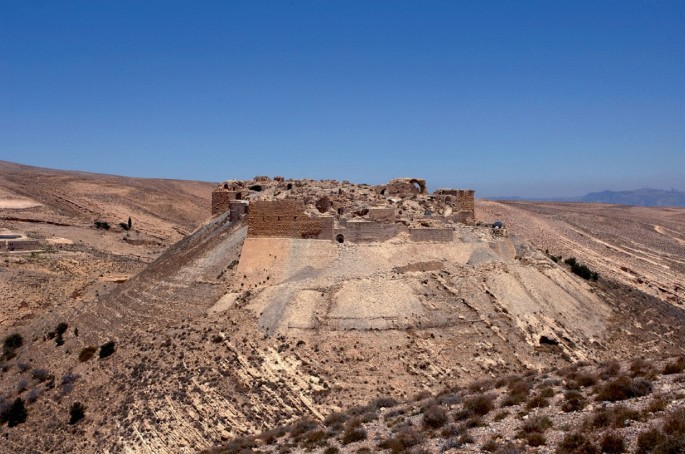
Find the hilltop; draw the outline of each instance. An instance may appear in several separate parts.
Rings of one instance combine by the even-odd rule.
[[[679,258],[685,211],[642,208],[641,216],[661,227],[661,231],[640,222],[638,231],[613,228],[635,213],[619,206],[588,217],[585,206],[485,202],[468,203],[473,194],[451,190],[430,194],[409,179],[375,188],[348,182],[256,178],[250,181],[208,185],[204,196],[189,200],[193,211],[207,213],[188,234],[172,246],[143,244],[134,246],[153,261],[113,254],[110,244],[125,243],[125,231],[97,229],[85,214],[73,241],[47,253],[8,256],[1,278],[50,266],[40,287],[31,273],[24,281],[3,282],[19,308],[26,292],[50,303],[45,308],[33,307],[31,316],[8,325],[2,339],[15,332],[23,340],[5,353],[0,376],[5,407],[19,398],[26,402],[27,422],[0,429],[12,451],[59,449],[63,452],[192,452],[308,417],[321,422],[334,413],[386,396],[402,402],[414,395],[510,375],[541,374],[581,363],[591,365],[614,359],[633,360],[637,348],[655,358],[683,354],[685,329]],[[599,274],[598,280],[585,280],[564,262],[572,257]],[[77,243],[81,231],[106,240],[102,249]],[[84,418],[70,425],[70,408],[77,402],[85,407]],[[116,263],[124,276],[96,286]],[[49,200],[48,196],[31,197],[30,187],[20,195],[33,200]],[[212,205],[219,206],[211,218],[206,217]],[[36,213],[46,222],[50,213]],[[502,219],[505,229],[492,224]]]

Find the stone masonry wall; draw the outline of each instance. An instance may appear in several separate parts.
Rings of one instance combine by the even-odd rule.
[[[398,234],[398,228],[396,224],[392,223],[381,223],[369,221],[353,221],[345,223],[345,228],[336,229],[335,235],[342,234],[345,241],[360,242],[386,241],[394,237]]]
[[[369,212],[368,215],[370,220],[380,222],[395,222],[395,208],[369,208]]]
[[[450,228],[421,228],[417,229],[409,229],[411,241],[420,242],[430,241],[435,242],[449,242],[453,241],[453,230]]]
[[[333,217],[310,217],[305,213],[303,200],[277,200],[275,201],[252,201],[249,206],[248,221],[248,236],[259,237],[306,238],[313,239],[333,239],[333,229],[334,221]]]

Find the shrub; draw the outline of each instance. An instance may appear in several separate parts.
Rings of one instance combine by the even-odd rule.
[[[367,439],[367,431],[360,427],[355,428],[348,428],[344,433],[341,439],[341,442],[344,446],[354,442],[361,441]]]
[[[534,416],[525,421],[516,437],[525,439],[528,445],[532,446],[532,447],[544,445],[546,442],[544,435],[545,430],[552,427],[552,422],[547,416]]]
[[[667,375],[681,373],[685,370],[685,357],[680,357],[675,360],[670,362],[665,365],[663,370],[663,374]]]
[[[25,422],[27,418],[27,413],[25,408],[23,399],[18,398],[0,414],[0,424],[7,423],[8,427],[13,427]]]
[[[548,407],[549,403],[548,399],[540,395],[538,395],[531,398],[527,403],[525,408],[529,409]]]
[[[406,427],[392,437],[382,441],[378,445],[379,448],[384,449],[388,449],[393,453],[398,453],[405,452],[410,448],[420,443],[422,439],[422,437],[410,428]]]
[[[607,431],[601,439],[600,444],[601,452],[611,454],[616,454],[625,452],[625,443],[623,437],[619,433],[612,431]]]
[[[503,400],[501,404],[502,407],[510,406],[519,404],[523,402],[527,399],[530,392],[531,387],[531,383],[528,379],[518,378],[520,379],[513,380],[508,383],[508,387],[509,393]]]
[[[104,221],[95,221],[94,224],[97,229],[101,229],[108,230],[110,229],[110,225],[108,222]]]
[[[637,438],[637,443],[636,452],[637,454],[654,452],[654,448],[659,445],[663,438],[663,434],[658,430],[654,428],[650,428],[650,429],[640,432]]]
[[[92,346],[88,346],[88,347],[83,348],[79,354],[78,358],[80,362],[85,362],[91,359],[94,355],[97,350],[97,347]]]
[[[653,368],[651,364],[642,358],[637,358],[631,362],[630,367],[631,376],[635,377],[638,376],[651,376],[653,379]]]
[[[9,359],[15,356],[15,351],[23,345],[23,339],[21,335],[17,333],[12,333],[14,334],[9,335],[4,339],[3,346],[3,355]]]
[[[305,433],[314,429],[317,427],[317,423],[310,419],[306,418],[302,419],[291,426],[290,431],[290,438],[298,438]]]
[[[337,454],[340,452],[338,448],[336,447],[327,447],[323,452],[323,454]]]
[[[597,449],[586,436],[578,432],[571,433],[568,433],[562,440],[557,447],[556,454],[593,454],[598,453]]]
[[[70,416],[69,425],[73,425],[77,423],[85,417],[85,407],[82,403],[78,402],[74,402],[71,406],[69,412]]]
[[[624,405],[617,405],[609,409],[603,408],[597,411],[592,421],[594,427],[604,427],[611,426],[617,428],[625,427],[627,421],[633,420],[636,421],[640,420],[640,413]]]
[[[607,401],[614,402],[631,398],[644,396],[648,394],[652,391],[652,384],[649,380],[639,377],[632,379],[625,375],[621,375],[599,387],[596,398],[599,401]]]
[[[502,420],[506,418],[510,413],[506,410],[503,410],[499,412],[493,417],[493,421],[497,422]]]
[[[324,425],[328,428],[334,430],[338,430],[342,429],[343,425],[348,418],[347,414],[340,412],[333,412],[327,416],[324,420]]]
[[[56,327],[55,332],[57,336],[61,336],[66,332],[68,328],[68,324],[64,322],[60,322]]]
[[[475,396],[470,397],[464,400],[464,409],[468,416],[483,416],[487,414],[494,409],[493,401],[495,396],[489,395],[480,394]]]
[[[659,395],[654,397],[649,404],[645,409],[645,413],[656,413],[665,410],[667,406],[667,401],[663,396]]]
[[[571,390],[564,393],[564,399],[561,405],[561,409],[565,412],[569,412],[578,411],[582,410],[587,405],[587,401],[583,394],[575,390]]]
[[[616,360],[611,360],[606,362],[601,365],[600,376],[601,379],[605,380],[611,377],[613,377],[619,374],[621,370],[621,364]]]
[[[114,353],[115,349],[115,342],[113,341],[109,341],[101,346],[100,348],[99,355],[100,358],[105,358],[110,356]]]
[[[576,258],[574,257],[570,257],[564,260],[564,262],[568,265],[573,266],[577,264]]]
[[[446,412],[443,408],[436,405],[433,405],[427,409],[424,413],[423,418],[423,423],[425,427],[435,429],[442,427],[448,420]]]

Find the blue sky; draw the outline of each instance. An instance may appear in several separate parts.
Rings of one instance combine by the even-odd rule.
[[[395,176],[427,177],[430,187],[475,187],[478,195],[565,196],[605,189],[648,187],[685,189],[685,1],[670,1],[272,1],[12,1],[0,0],[0,159],[41,166],[135,176],[162,177],[216,181],[260,175],[345,179],[376,184]]]

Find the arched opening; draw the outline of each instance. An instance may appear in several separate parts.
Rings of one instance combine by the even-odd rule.
[[[380,195],[384,196],[386,194],[386,190],[385,188],[380,191]]]
[[[242,200],[242,194],[239,190],[236,194],[236,200]]]
[[[410,184],[412,185],[413,189],[422,194],[426,192],[426,190],[425,183],[416,179],[412,179],[411,181],[410,179]]]
[[[288,183],[286,188],[287,190],[291,190],[293,186],[292,183]]]
[[[339,234],[337,235],[336,236],[336,241],[341,244],[344,243],[344,236],[343,234]]]
[[[228,184],[224,184],[223,187],[225,189],[229,189],[229,185]]]
[[[257,192],[261,192],[262,190],[262,186],[260,185],[253,185],[248,188],[251,190]]]

